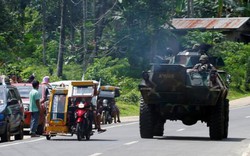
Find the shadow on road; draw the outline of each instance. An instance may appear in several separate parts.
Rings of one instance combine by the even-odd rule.
[[[186,136],[164,136],[162,137],[156,137],[153,139],[164,140],[173,140],[188,141],[214,141],[216,140],[209,140],[211,139],[208,137],[202,137]],[[226,139],[221,140],[217,140],[216,141],[227,142],[240,142],[248,138],[228,138]]]
[[[118,140],[108,139],[92,139],[88,140],[83,140],[78,142],[89,142],[104,141],[113,141],[111,142],[115,141],[119,141]],[[66,138],[50,138],[52,139],[48,141],[79,141],[75,138],[65,139]]]

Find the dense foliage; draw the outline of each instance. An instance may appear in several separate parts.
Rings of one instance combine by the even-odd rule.
[[[52,81],[63,79],[80,79],[84,78],[102,80],[102,84],[118,85],[122,90],[122,95],[119,100],[125,103],[137,103],[139,98],[137,87],[140,77],[142,71],[148,69],[149,63],[157,52],[165,50],[168,45],[169,38],[174,36],[170,29],[166,29],[163,25],[167,24],[171,26],[171,19],[175,17],[196,17],[200,18],[207,17],[233,17],[243,16],[248,17],[250,14],[250,3],[245,0],[240,1],[232,0],[228,1],[222,0],[215,1],[203,0],[180,0],[176,1],[154,0],[97,0],[93,1],[89,0],[60,0],[56,1],[44,0],[39,1],[35,0],[0,0],[0,73],[8,75],[14,74],[20,76],[25,80],[34,72],[37,79],[41,81],[43,75],[49,75]],[[234,43],[225,41],[222,34],[218,32],[192,32],[182,39],[182,47],[189,48],[196,43],[208,43],[213,45],[213,53],[222,56],[227,64],[226,69],[232,76],[233,83],[231,84],[240,88],[244,85],[247,90],[250,79],[249,46],[242,43]]]

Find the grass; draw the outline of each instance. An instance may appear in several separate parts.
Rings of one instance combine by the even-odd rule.
[[[121,114],[121,116],[138,116],[139,114],[139,101],[138,104],[128,104],[124,102],[118,102],[117,104],[120,110]]]
[[[229,93],[228,96],[229,100],[232,100],[241,98],[245,97],[250,96],[250,91],[245,91],[245,90],[234,87],[230,87],[229,89]]]

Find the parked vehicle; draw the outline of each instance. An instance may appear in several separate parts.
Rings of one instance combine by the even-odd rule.
[[[0,76],[0,132],[1,142],[5,142],[9,141],[11,136],[14,136],[15,140],[22,140],[24,135],[23,131],[24,123],[24,111],[23,107],[22,100],[16,87],[10,84],[9,78],[5,76]]]
[[[110,125],[114,120],[115,124],[118,118],[118,122],[120,122],[119,113],[120,113],[119,109],[116,105],[115,102],[115,98],[120,96],[119,87],[112,86],[108,86],[108,85],[106,86],[101,86],[99,91],[98,98],[98,99],[102,105],[102,115],[101,120],[102,118],[102,123],[105,124],[109,123]]]
[[[52,89],[50,98],[49,103],[48,112],[46,118],[45,132],[44,134],[48,140],[57,135],[72,135],[76,134],[79,141],[84,139],[89,140],[91,135],[93,134],[92,129],[92,123],[93,119],[91,115],[91,111],[89,111],[90,106],[86,102],[88,98],[90,102],[97,95],[97,91],[98,81],[86,80],[84,81],[73,81],[66,87],[56,87]]]
[[[31,112],[29,112],[29,107],[30,103],[29,98],[29,94],[30,92],[33,88],[31,83],[15,83],[12,85],[16,86],[16,87],[18,90],[22,99],[24,107],[24,128],[30,128],[31,114]],[[46,111],[46,103],[41,103],[40,109],[41,108],[39,119],[39,124],[37,130],[37,134],[42,135],[44,130],[45,121]],[[41,86],[40,84],[38,91],[41,96],[42,93]]]

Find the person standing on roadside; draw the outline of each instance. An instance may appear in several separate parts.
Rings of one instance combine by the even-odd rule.
[[[31,113],[31,118],[30,129],[31,137],[39,137],[39,135],[36,135],[36,133],[38,125],[39,120],[40,106],[40,96],[38,91],[39,85],[39,81],[35,80],[32,83],[33,88],[30,92],[29,94],[30,102],[30,107],[29,109]]]
[[[40,96],[42,96],[40,100],[40,103],[46,108],[48,107],[48,103],[50,91],[51,87],[52,88],[49,83],[50,81],[50,80],[49,76],[45,76],[44,78],[43,76],[43,80],[41,85],[42,89],[41,88],[42,92],[42,95]]]

